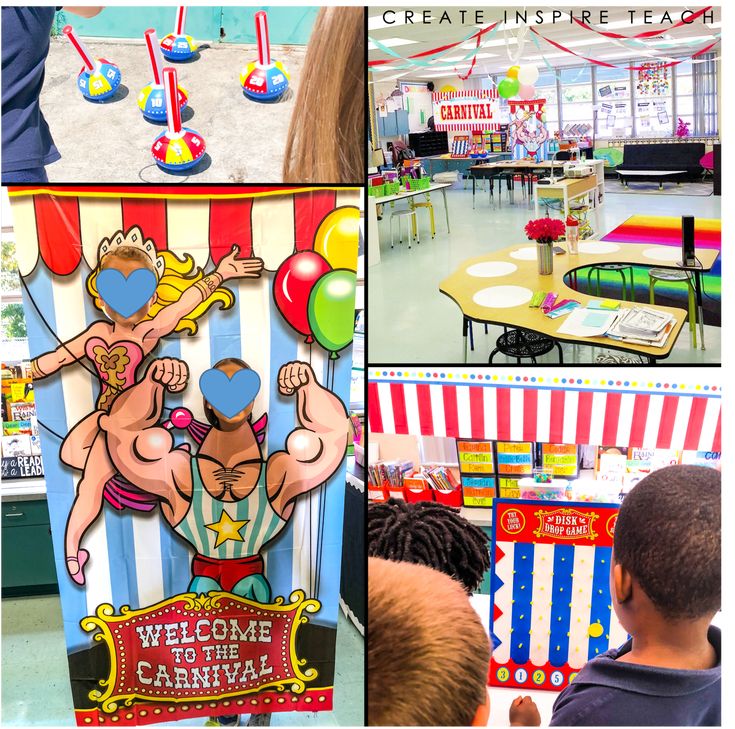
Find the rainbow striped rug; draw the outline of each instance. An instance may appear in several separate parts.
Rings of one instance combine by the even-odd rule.
[[[681,217],[670,216],[633,215],[601,239],[601,240],[644,245],[667,245],[679,248],[681,244]],[[721,258],[718,258],[712,270],[702,276],[704,295],[703,304],[706,324],[720,325],[721,319],[720,309],[721,303]],[[721,250],[721,219],[695,218],[695,248]],[[686,289],[683,283],[658,282],[656,286],[656,304],[686,307]],[[634,272],[636,299],[641,302],[648,302],[648,269],[635,267]],[[607,295],[620,291],[621,280],[619,275],[614,273],[603,273],[601,278]]]

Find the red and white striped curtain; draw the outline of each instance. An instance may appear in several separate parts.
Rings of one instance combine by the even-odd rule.
[[[628,392],[480,385],[426,384],[399,382],[370,382],[368,386],[368,419],[370,431],[374,433],[422,435],[495,440],[528,441],[590,445],[717,451],[721,450],[721,400],[717,395]]]

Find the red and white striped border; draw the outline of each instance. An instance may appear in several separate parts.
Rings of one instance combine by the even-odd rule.
[[[432,92],[432,103],[435,103],[439,101],[447,101],[456,98],[463,98],[472,97],[480,99],[486,98],[495,99],[500,98],[496,89],[490,90],[464,90],[448,92]]]
[[[270,56],[269,39],[267,19],[267,15],[265,11],[258,11],[255,15],[257,43],[258,49],[259,63],[263,66],[270,65],[271,61]]]
[[[546,103],[546,99],[538,99],[534,100],[509,100],[510,113],[513,114],[519,109],[526,111],[538,111],[542,110]]]
[[[368,419],[371,432],[496,440],[529,441],[588,445],[721,451],[721,402],[718,396],[631,392],[517,387],[371,381],[368,385]]]

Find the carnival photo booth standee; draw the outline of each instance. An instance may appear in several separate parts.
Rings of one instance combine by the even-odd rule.
[[[218,714],[331,710],[339,589],[348,401],[361,197],[358,189],[295,187],[120,187],[10,189],[39,420],[42,430],[42,453],[77,724],[140,724]],[[142,460],[138,448],[149,436],[159,444]],[[167,470],[174,462],[183,465],[177,475]],[[304,460],[315,447],[318,451],[310,466]]]

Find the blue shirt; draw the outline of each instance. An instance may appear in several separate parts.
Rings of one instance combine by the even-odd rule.
[[[632,640],[617,649],[610,649],[587,663],[574,680],[559,696],[554,704],[550,726],[721,726],[721,634],[718,628],[710,625],[708,638],[717,655],[717,666],[706,670],[684,670],[660,668],[617,661],[618,657],[631,651]]]
[[[45,65],[50,43],[50,35],[55,13],[55,7],[2,7],[2,172],[12,172],[44,166],[59,159],[60,155],[54,144],[47,124],[40,109],[39,100],[45,76]]]

